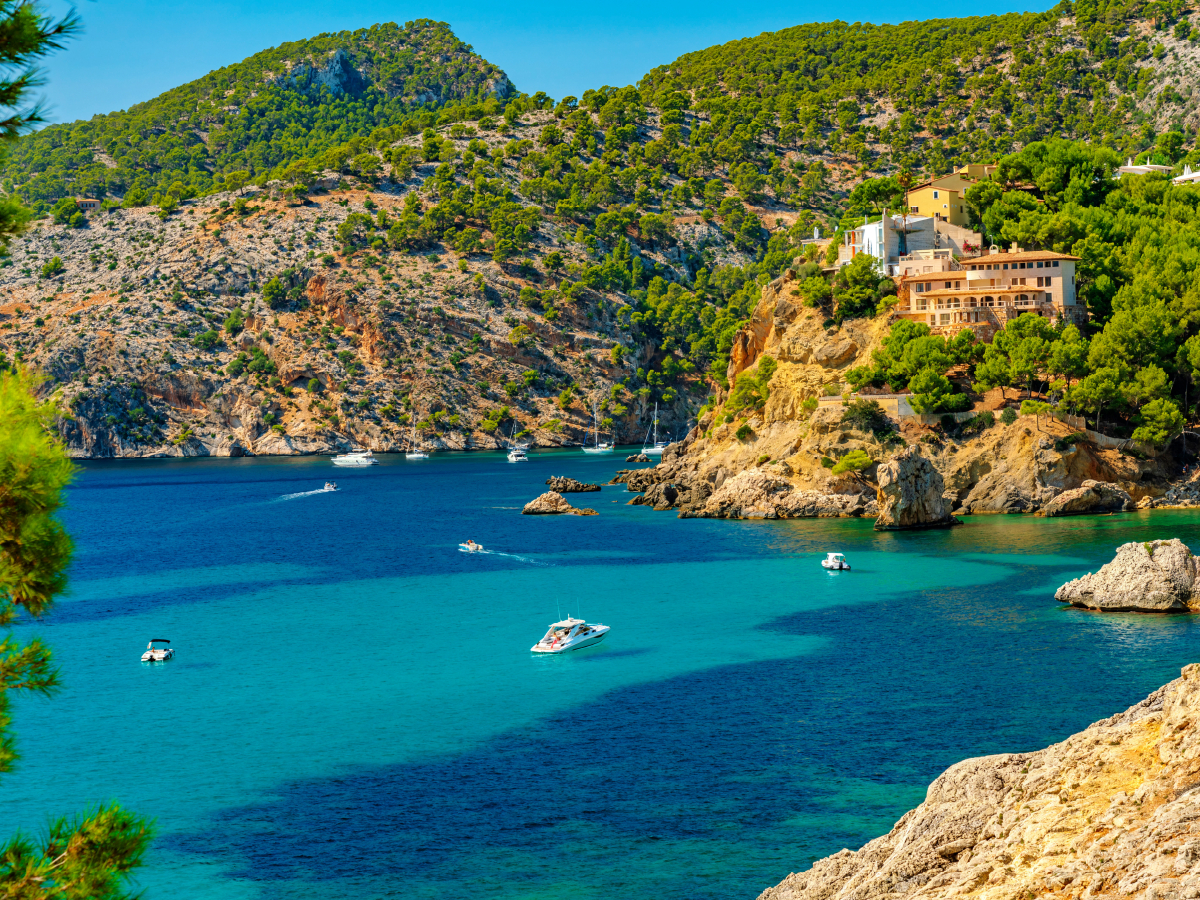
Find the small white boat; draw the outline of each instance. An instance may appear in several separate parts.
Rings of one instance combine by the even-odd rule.
[[[336,483],[327,481],[324,486],[323,490],[328,492],[337,491],[338,489]]]
[[[460,550],[467,552],[481,552],[485,549],[481,545],[473,541],[472,539],[468,539],[468,542],[458,544]]]
[[[653,424],[654,444],[643,446],[642,453],[648,455],[661,455],[664,449],[668,446],[667,442],[658,440],[657,433],[657,401],[655,405]]]
[[[555,654],[593,645],[604,639],[611,627],[601,624],[589,624],[581,619],[570,618],[552,624],[544,637],[531,648],[531,652]]]
[[[353,451],[333,457],[332,462],[335,466],[344,467],[364,467],[378,464],[378,460],[374,458],[370,450],[361,450],[359,451]]]
[[[851,567],[842,553],[828,553],[825,559],[821,561],[821,565],[825,568],[831,570],[843,570],[850,571]]]
[[[147,649],[141,657],[141,661],[147,662],[164,661],[173,658],[175,651],[169,647],[156,647],[155,644],[170,644],[169,640],[165,639],[152,639],[148,645]]]
[[[418,449],[417,449],[406,452],[405,458],[409,460],[416,460],[427,459],[429,458],[429,454]]]
[[[586,446],[582,448],[584,453],[610,453],[614,451],[614,447],[612,443],[598,443],[594,446],[590,447]]]
[[[507,455],[508,462],[513,462],[528,461],[528,457],[526,453],[526,448],[519,446],[509,448]]]
[[[599,412],[598,407],[594,411],[594,428],[595,442],[593,446],[589,447],[585,444],[582,449],[586,453],[598,454],[599,453],[610,453],[614,451],[615,440],[605,443],[601,442],[599,438]]]

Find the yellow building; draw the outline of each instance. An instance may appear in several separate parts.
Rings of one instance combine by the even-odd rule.
[[[996,169],[995,165],[968,164],[947,175],[935,177],[910,189],[906,195],[906,203],[911,213],[940,219],[965,228],[970,223],[964,194],[970,186],[989,177]]]

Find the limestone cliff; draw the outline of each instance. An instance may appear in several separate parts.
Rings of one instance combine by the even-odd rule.
[[[1111,483],[1136,501],[1152,502],[1167,493],[1179,464],[1169,457],[1146,458],[1098,443],[1077,429],[1052,419],[1020,418],[1013,424],[945,431],[907,422],[900,433],[874,433],[844,420],[845,405],[829,397],[843,392],[848,368],[866,363],[891,324],[886,316],[826,328],[818,312],[801,306],[789,273],[766,286],[752,319],[735,340],[727,376],[731,385],[742,372],[756,373],[764,356],[778,361],[764,407],[747,418],[726,422],[711,411],[655,468],[618,475],[631,491],[646,492],[644,502],[658,509],[678,509],[681,515],[730,517],[739,507],[738,503],[707,502],[734,475],[759,469],[774,477],[771,506],[778,515],[824,515],[833,509],[845,509],[847,515],[866,515],[864,504],[837,499],[876,493],[878,467],[912,444],[920,444],[921,453],[941,476],[948,512],[964,514],[1036,512],[1065,490],[1080,488],[1087,481]],[[832,475],[833,463],[855,450],[864,452],[877,464],[857,474]],[[757,517],[763,506],[752,499],[740,505]],[[786,498],[787,487],[804,497]],[[813,410],[813,403],[824,396],[824,404]],[[815,503],[814,493],[827,498]]]
[[[1055,594],[1056,600],[1077,606],[1104,611],[1181,612],[1200,610],[1200,560],[1178,539],[1143,542],[1130,542],[1118,547],[1115,558],[1099,570],[1064,584]]]
[[[855,900],[970,897],[1004,900],[1039,897],[1171,899],[1200,897],[1200,728],[1200,665],[1188,665],[1177,679],[1125,712],[1099,722],[1064,741],[1037,752],[996,755],[963,761],[947,770],[929,788],[925,802],[903,816],[889,833],[854,851],[844,849],[760,894],[759,900]]]

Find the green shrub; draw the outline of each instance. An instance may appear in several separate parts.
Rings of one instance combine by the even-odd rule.
[[[810,414],[818,408],[820,402],[815,398],[806,398],[801,405],[803,411]]]
[[[736,438],[740,441],[744,441],[753,434],[753,430],[748,423],[744,423],[735,433]]]
[[[833,469],[836,464],[834,460],[826,456],[822,456],[820,459],[820,465],[824,468]]]
[[[832,474],[839,475],[848,472],[858,472],[871,466],[874,462],[868,454],[862,450],[856,449],[849,452],[832,467]]]
[[[321,383],[318,378],[313,377],[309,380],[306,386],[307,390],[311,395],[319,392],[321,388]]]
[[[210,329],[195,336],[192,341],[193,345],[202,350],[210,350],[221,343],[220,336],[217,331]]]
[[[887,433],[893,430],[891,422],[881,405],[875,401],[861,399],[849,401],[840,423],[860,431],[876,433]]]
[[[764,454],[757,458],[756,465],[760,466],[769,461],[772,457],[768,454]]]
[[[1013,424],[1017,419],[1018,417],[1015,411],[1011,408],[1005,408],[1000,415],[1000,420],[1004,425],[1009,426]]]

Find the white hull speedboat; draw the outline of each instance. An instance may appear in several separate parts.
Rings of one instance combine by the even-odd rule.
[[[333,492],[338,490],[336,483],[330,482],[326,482],[323,488],[324,491],[329,492]]]
[[[141,661],[146,662],[154,662],[172,659],[176,652],[171,647],[156,647],[155,644],[169,644],[169,641],[165,639],[152,639],[148,645],[146,650],[141,657]]]
[[[557,654],[594,645],[602,641],[611,627],[600,624],[589,624],[581,619],[569,618],[563,621],[552,624],[544,637],[530,649],[534,653]]]
[[[429,454],[419,450],[415,451],[406,452],[405,458],[409,460],[420,460],[429,458]]]
[[[333,457],[331,461],[335,466],[344,467],[364,467],[378,464],[378,460],[373,457],[372,453],[368,450],[362,451],[354,451]]]
[[[841,570],[850,571],[852,566],[845,560],[844,555],[840,553],[828,553],[826,558],[821,561],[821,565],[828,570]]]
[[[459,549],[465,552],[484,552],[483,546],[471,540],[466,541],[468,542],[458,544]]]
[[[528,457],[524,448],[519,447],[515,447],[508,450],[507,458],[509,462],[513,462],[528,461]]]

